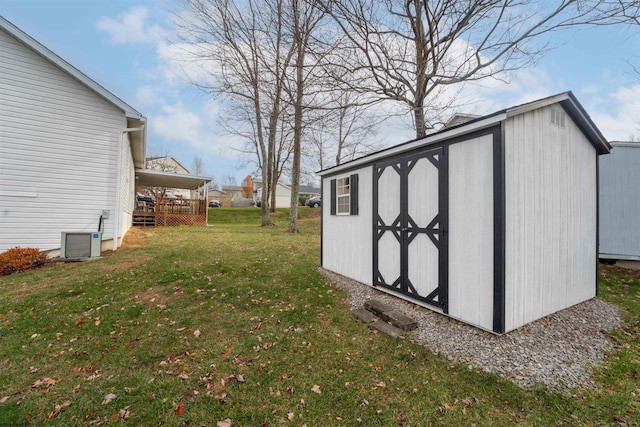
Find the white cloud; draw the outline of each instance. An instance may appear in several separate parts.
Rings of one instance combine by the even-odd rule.
[[[153,135],[150,139],[162,140],[173,147],[192,151],[199,156],[220,156],[233,159],[241,158],[240,149],[244,146],[244,142],[240,137],[225,135],[215,126],[218,119],[218,106],[214,103],[207,103],[203,105],[200,111],[194,112],[181,102],[171,105],[166,104],[158,109],[159,113],[150,115],[149,120],[149,129]]]
[[[142,7],[134,7],[127,12],[121,15],[116,19],[105,17],[100,18],[96,23],[96,27],[100,30],[108,34],[111,42],[118,44],[130,44],[159,42],[166,37],[167,31],[160,26],[149,24],[149,9]]]
[[[154,115],[149,118],[150,128],[152,132],[161,136],[166,140],[175,141],[185,141],[190,147],[198,148],[202,146],[204,136],[202,120],[199,115],[191,111],[183,104],[180,102],[175,105],[166,105],[162,108],[160,113]]]
[[[613,141],[618,140],[627,140],[633,135],[638,135],[640,131],[640,84],[630,86],[624,86],[617,88],[617,90],[603,100],[601,97],[596,97],[593,103],[589,103],[588,111],[593,111],[589,114],[606,138]]]

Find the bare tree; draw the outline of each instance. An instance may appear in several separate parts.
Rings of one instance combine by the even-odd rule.
[[[204,163],[201,157],[195,156],[194,157],[192,163],[192,165],[191,174],[197,176],[204,176],[206,173],[204,169]]]
[[[271,188],[278,182],[274,178],[276,155],[276,147],[279,135],[279,121],[285,108],[284,99],[285,83],[294,52],[293,44],[285,29],[283,14],[285,0],[244,0],[240,6],[233,0],[184,0],[184,12],[177,17],[177,25],[187,46],[189,59],[201,64],[205,78],[191,82],[204,91],[223,96],[226,101],[239,107],[245,115],[245,125],[252,130],[246,132],[250,142],[254,143],[263,182],[261,211],[263,226],[273,225],[270,217],[268,200]]]
[[[293,155],[291,183],[290,214],[288,228],[289,233],[299,233],[297,224],[301,170],[301,159],[303,132],[303,117],[305,113],[304,102],[305,93],[311,85],[307,78],[310,73],[305,73],[305,67],[313,67],[313,64],[307,64],[307,55],[312,34],[324,15],[314,8],[310,6],[302,0],[291,0],[291,5],[293,24],[292,33],[296,50],[295,63],[294,91],[292,92],[294,115],[292,151]]]
[[[223,181],[224,185],[232,186],[236,186],[237,185],[237,181],[235,176],[233,174],[229,173],[228,173],[223,177]]]
[[[435,121],[440,120],[436,114],[448,105],[441,105],[442,100],[451,100],[453,96],[446,96],[449,87],[471,81],[500,76],[533,63],[552,47],[550,37],[553,32],[578,26],[594,26],[638,22],[640,3],[635,1],[611,0],[553,0],[537,2],[523,0],[313,0],[315,4],[331,15],[344,34],[347,42],[334,52],[341,57],[332,62],[343,71],[334,74],[346,90],[372,94],[382,100],[397,102],[413,115],[416,137],[423,137]]]

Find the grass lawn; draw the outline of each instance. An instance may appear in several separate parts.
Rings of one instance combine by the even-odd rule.
[[[319,211],[301,207],[301,234],[286,234],[287,211],[279,211],[274,217],[277,227],[259,228],[259,209],[210,209],[210,228],[182,227],[133,230],[125,247],[92,262],[49,265],[43,269],[0,278],[0,425],[51,425],[214,426],[228,418],[233,426],[469,426],[638,425],[640,421],[640,347],[638,323],[640,316],[640,273],[602,266],[601,297],[621,307],[626,324],[611,335],[616,347],[592,377],[596,387],[557,392],[542,388],[524,389],[493,375],[469,370],[405,339],[393,339],[371,331],[350,315],[346,296],[316,272],[319,261]]]

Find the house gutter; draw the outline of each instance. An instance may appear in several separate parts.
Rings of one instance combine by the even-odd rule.
[[[121,208],[121,200],[120,200],[122,189],[121,191],[122,179],[122,151],[126,136],[125,135],[132,132],[143,131],[146,126],[139,126],[141,127],[127,128],[123,129],[121,132],[118,144],[116,172],[116,185],[114,209],[114,217],[113,248],[114,252],[118,247],[118,241],[120,236]]]

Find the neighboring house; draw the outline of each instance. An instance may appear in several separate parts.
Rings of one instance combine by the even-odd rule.
[[[216,189],[209,189],[208,192],[208,201],[214,200],[218,200],[223,197],[227,197],[226,193]]]
[[[242,191],[242,187],[240,186],[224,185],[222,187],[222,192],[226,194],[227,196],[232,198],[235,199],[239,198],[243,198]]]
[[[480,117],[479,115],[459,113],[456,113],[444,124],[443,129],[450,128],[460,125],[464,124],[472,120],[476,119]]]
[[[165,156],[161,157],[146,157],[146,168],[151,170],[155,170],[167,172],[171,172],[181,174],[190,174],[190,171],[181,163],[173,157],[169,156]]]
[[[290,207],[291,199],[291,189],[289,186],[279,183],[278,182],[276,189],[276,208],[286,208]],[[254,193],[254,200],[256,203],[261,200],[262,194],[262,187],[263,189],[262,180],[259,176],[253,179],[254,187],[253,195]]]
[[[16,246],[37,248],[54,253],[61,247],[61,233],[70,231],[95,232],[101,227],[102,248],[116,249],[131,226],[137,185],[157,185],[159,181],[177,186],[201,185],[203,178],[195,179],[188,177],[177,181],[178,175],[166,177],[159,173],[145,171],[146,117],[5,19],[0,17],[0,139],[0,252]]]
[[[310,198],[318,196],[320,196],[321,192],[321,189],[312,186],[300,185],[299,192],[300,196],[304,196],[306,198]]]
[[[476,326],[498,333],[507,332],[544,316],[594,297],[597,287],[598,156],[609,152],[611,147],[570,91],[478,118],[461,125],[360,158],[320,172],[323,192],[321,263],[324,268]]]
[[[190,175],[190,171],[185,167],[176,159],[170,156],[164,156],[160,157],[148,157],[146,160],[146,169],[177,174]],[[187,199],[191,198],[191,191],[186,189],[174,188],[166,188],[165,192],[171,195]]]
[[[245,207],[249,207],[253,205],[255,201],[251,198],[244,197],[243,192],[243,186],[236,186],[228,185],[226,186],[222,186],[222,192],[226,194],[226,197],[222,197],[220,201],[223,207],[232,207],[236,208]]]
[[[640,142],[612,142],[611,155],[601,158],[599,168],[600,173],[599,204],[600,209],[599,226],[599,254],[601,259],[624,260],[640,260]]]

